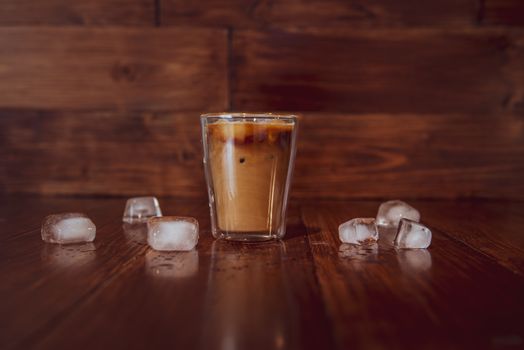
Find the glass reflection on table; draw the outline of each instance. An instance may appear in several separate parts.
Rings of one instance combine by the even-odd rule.
[[[220,349],[228,350],[250,348],[281,349],[298,347],[299,321],[292,318],[298,314],[295,309],[297,302],[294,295],[290,295],[290,281],[292,272],[283,263],[287,258],[285,242],[279,241],[256,244],[243,244],[218,240],[212,243],[211,267],[208,278],[208,289],[206,293],[204,309],[208,310],[203,327],[203,337],[208,342],[216,343]]]

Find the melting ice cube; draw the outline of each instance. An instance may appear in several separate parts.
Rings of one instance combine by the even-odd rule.
[[[429,228],[420,223],[411,220],[405,219],[401,219],[397,234],[395,238],[395,246],[399,248],[426,248],[431,244],[432,234]]]
[[[153,249],[163,251],[169,251],[173,250],[180,251],[188,251],[193,249],[196,245],[198,241],[199,231],[198,223],[196,219],[189,217],[167,216],[165,217],[160,217],[150,218],[147,223],[148,231],[148,243]]]
[[[398,200],[393,200],[382,203],[379,208],[376,219],[376,223],[378,226],[393,227],[398,227],[399,223],[402,218],[410,219],[410,220],[418,222],[420,219],[420,213],[416,209],[412,207],[408,204],[402,201]]]
[[[157,197],[135,197],[127,200],[126,205],[123,216],[123,221],[129,223],[138,223],[142,222],[145,223],[149,217],[163,216],[158,202]]]
[[[339,236],[340,240],[344,243],[359,244],[366,242],[373,242],[378,240],[378,232],[376,227],[374,218],[356,218],[339,225]]]
[[[63,244],[87,242],[91,242],[95,239],[96,231],[96,226],[85,214],[79,213],[61,213],[47,216],[42,223],[41,232],[42,239],[46,242]]]

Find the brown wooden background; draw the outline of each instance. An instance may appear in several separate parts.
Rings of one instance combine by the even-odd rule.
[[[293,192],[293,197],[374,198],[454,198],[459,197],[524,198],[524,2],[520,0],[430,0],[408,1],[372,0],[199,0],[0,0],[0,192],[75,195],[126,195],[139,194],[205,196],[199,130],[199,113],[217,111],[289,111],[303,114]]]

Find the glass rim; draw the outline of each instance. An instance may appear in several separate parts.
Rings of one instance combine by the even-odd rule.
[[[274,120],[295,121],[300,117],[295,114],[289,114],[266,112],[220,112],[218,113],[209,113],[201,114],[200,117],[202,119],[217,119],[234,120],[238,120],[256,118]]]

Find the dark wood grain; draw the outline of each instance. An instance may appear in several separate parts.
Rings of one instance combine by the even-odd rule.
[[[226,64],[227,44],[225,31],[217,29],[194,29],[60,28],[31,28],[0,28],[0,99],[0,107],[81,110],[111,109],[126,110],[152,110],[224,109],[228,105]]]
[[[339,224],[353,217],[374,217],[378,203],[339,203],[333,204],[320,202],[302,206],[304,222],[308,228],[308,234],[318,277],[329,314],[335,327],[338,348],[429,348],[433,349],[474,347],[478,348],[497,347],[499,343],[514,342],[518,346],[522,346],[524,336],[522,318],[524,311],[524,303],[519,299],[524,291],[523,280],[476,251],[455,241],[452,232],[446,234],[433,228],[431,220],[427,222],[433,229],[433,241],[429,250],[395,250],[392,245],[393,232],[382,231],[378,244],[360,247],[339,243],[337,229]],[[445,218],[446,223],[461,224],[454,219]]]
[[[291,197],[306,198],[375,198],[394,197],[413,198],[500,197],[522,199],[524,192],[524,165],[521,158],[524,153],[524,119],[514,116],[404,115],[362,115],[306,113],[300,122],[298,150]],[[0,163],[6,171],[0,182],[12,193],[121,195],[148,194],[204,198],[206,194],[202,163],[198,112],[176,113],[66,113],[5,111],[0,114]]]
[[[122,278],[99,289],[87,302],[66,318],[62,325],[35,343],[40,347],[51,348],[64,344],[63,333],[81,328],[70,345],[77,346],[128,348],[139,348],[148,346],[216,349],[227,347],[273,349],[283,348],[298,349],[307,348],[332,347],[331,332],[323,307],[310,258],[305,232],[294,232],[296,236],[287,241],[265,245],[242,245],[212,241],[209,229],[208,210],[206,203],[196,208],[167,206],[168,211],[198,217],[201,224],[201,237],[196,251],[185,253],[161,253],[150,250],[136,257],[135,264]],[[96,314],[96,319],[86,328],[85,315]],[[122,312],[121,308],[124,300],[137,306]],[[290,220],[300,220],[297,209],[295,214]],[[113,330],[109,332],[98,333],[99,328]],[[129,334],[141,334],[138,340]],[[101,305],[105,305],[103,312],[99,312]],[[93,332],[97,332],[98,336],[93,338]]]
[[[44,1],[34,0],[3,0],[0,15],[0,25],[114,25],[147,25],[152,26],[155,22],[155,4],[154,0],[78,0],[73,1],[63,0],[48,0]]]
[[[207,0],[203,1],[179,0],[161,0],[162,24],[204,25],[225,26],[236,28],[255,27],[318,26],[421,26],[445,25],[447,26],[472,24],[476,14],[476,4],[473,0],[445,1],[428,0],[413,2],[383,1],[306,0],[246,1]]]
[[[32,223],[30,230],[12,235],[13,229],[6,231],[2,227],[2,239],[7,235],[10,239],[4,240],[0,246],[2,284],[0,286],[0,296],[2,300],[0,308],[2,314],[12,316],[0,319],[0,347],[5,348],[20,345],[20,341],[41,336],[47,327],[53,326],[54,322],[70,312],[72,308],[102,283],[126,268],[126,261],[132,258],[142,247],[126,243],[120,231],[122,208],[125,200],[98,201],[98,209],[87,211],[97,225],[97,240],[91,244],[69,246],[51,245],[43,244],[40,237],[40,223],[44,216],[39,215],[43,210],[47,214],[74,210],[79,207],[78,203],[64,203],[60,206],[55,205],[46,210],[38,205],[26,205],[22,207],[14,200],[10,200],[10,206],[18,208],[19,214],[6,218],[7,225],[13,227],[17,222],[21,225],[28,221]]]
[[[493,25],[499,25],[520,26],[524,25],[524,3],[519,0],[483,0],[482,17],[482,23]]]
[[[145,231],[139,227],[122,226],[120,221],[125,198],[92,199],[0,197],[0,209],[9,202],[10,214],[1,216],[0,237],[0,310],[5,317],[0,321],[0,344],[1,348],[98,348],[131,349],[149,347],[163,347],[217,349],[227,347],[262,349],[374,348],[381,349],[427,348],[432,349],[521,347],[524,343],[524,305],[521,296],[524,291],[524,278],[504,262],[509,258],[524,259],[524,254],[514,248],[522,246],[522,220],[517,218],[524,209],[524,202],[478,201],[412,201],[413,205],[421,210],[423,221],[433,229],[433,242],[428,250],[395,250],[392,246],[392,232],[383,230],[378,244],[362,247],[341,244],[337,237],[337,225],[352,217],[375,216],[379,201],[301,201],[291,203],[287,237],[281,242],[246,245],[215,241],[210,236],[207,201],[159,198],[164,214],[195,216],[201,224],[201,235],[196,250],[185,253],[158,253],[145,246]],[[48,213],[83,209],[90,215],[98,226],[97,237],[93,244],[63,246],[43,243],[40,239],[38,222]]]
[[[122,348],[138,348],[146,346],[175,346],[212,348],[231,341],[242,346],[273,348],[317,348],[331,343],[331,332],[323,311],[322,303],[309,260],[307,242],[297,206],[290,209],[290,241],[252,247],[212,241],[209,229],[208,208],[205,202],[170,200],[159,200],[165,214],[197,216],[201,225],[201,237],[197,251],[186,253],[160,253],[150,250],[145,251],[143,231],[124,226],[116,231],[124,200],[98,199],[104,214],[87,211],[96,223],[110,220],[110,229],[100,225],[95,245],[65,246],[52,245],[41,243],[36,224],[33,232],[18,235],[6,242],[17,249],[2,250],[2,262],[18,260],[0,271],[8,275],[3,289],[5,301],[14,283],[23,283],[24,278],[39,276],[40,282],[21,290],[18,301],[2,305],[4,312],[21,309],[27,288],[36,294],[33,299],[1,333],[2,346],[33,347],[73,346],[77,347],[96,346]],[[103,312],[96,311],[88,324],[95,328],[86,327],[86,314],[94,307],[98,309],[104,304]],[[29,254],[25,255],[25,249],[41,251],[42,263]],[[79,202],[58,200],[64,212]],[[18,268],[29,265],[33,267],[26,270],[27,274],[10,273],[9,268]],[[41,318],[29,326],[30,312],[40,312]],[[69,327],[76,336],[64,343],[64,331]],[[64,291],[49,298],[50,288],[58,285]],[[27,212],[7,219],[13,222],[27,216],[35,217]],[[130,302],[143,310],[126,307],[124,313],[121,307]],[[72,280],[67,278],[72,272],[84,278]],[[86,303],[77,303],[80,295]],[[137,340],[131,334],[142,334]],[[37,204],[30,209],[42,209]],[[80,291],[77,285],[83,286],[85,290]],[[56,334],[53,329],[63,329]],[[77,321],[82,325],[76,330]],[[270,303],[259,303],[266,299]]]
[[[508,59],[509,63],[507,69],[510,84],[513,86],[513,93],[507,102],[508,108],[512,109],[516,113],[524,117],[524,35],[514,34],[514,43],[508,51]]]
[[[302,198],[312,197],[365,198],[379,197],[386,198],[396,197],[413,198],[493,197],[522,198],[524,170],[522,159],[524,152],[524,121],[521,117],[501,116],[495,118],[488,116],[448,116],[436,115],[422,117],[418,115],[331,115],[317,113],[305,115],[300,126],[299,141],[293,193]]]
[[[21,235],[32,234],[40,227],[42,220],[45,216],[63,211],[87,213],[97,215],[106,210],[108,204],[115,203],[121,203],[123,200],[110,201],[107,203],[98,199],[89,198],[85,198],[81,200],[64,197],[39,197],[20,195],[8,199],[0,201],[0,224],[2,233],[0,236],[0,242],[11,239],[18,239]]]
[[[292,197],[367,198],[391,197],[423,198],[489,197],[522,199],[522,117],[524,113],[524,6],[521,0],[430,0],[408,1],[372,0],[74,0],[2,0],[0,6],[0,193],[107,195],[155,194],[205,198],[198,128],[195,118],[201,113],[225,110],[314,111],[327,114],[305,118]],[[355,138],[352,127],[363,136]],[[380,114],[353,116],[347,113]]]
[[[472,30],[466,31],[412,30],[319,30],[265,33],[250,31],[235,32],[233,38],[233,105],[234,109],[261,110],[266,109],[328,111],[433,113],[448,112],[485,113],[502,111],[513,89],[505,81],[506,73],[504,69],[506,62],[504,52],[511,40],[501,32]]]
[[[165,114],[159,113],[13,113],[6,111],[0,118],[0,128],[5,134],[5,156],[7,175],[4,182],[10,191],[27,193],[92,194],[106,195],[127,194],[192,196],[204,198],[206,194],[202,164],[199,117],[198,112]]]
[[[477,201],[454,202],[451,206],[447,203],[417,203],[417,207],[424,215],[423,220],[428,222],[443,232],[447,232],[455,238],[489,256],[503,266],[520,275],[524,275],[524,236],[520,227],[524,224],[522,204],[516,205],[512,202],[498,201],[481,202]]]

